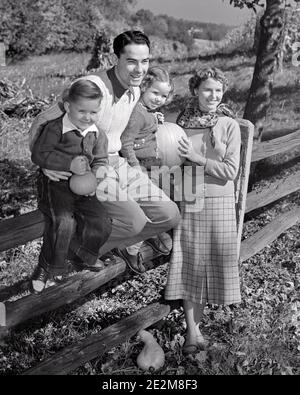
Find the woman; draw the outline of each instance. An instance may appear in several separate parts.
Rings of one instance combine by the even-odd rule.
[[[180,154],[185,160],[184,166],[195,167],[203,173],[197,171],[196,187],[197,186],[196,198],[193,203],[182,201],[181,206],[182,220],[174,231],[173,250],[170,263],[165,295],[165,299],[182,299],[187,326],[186,340],[183,349],[184,354],[195,353],[204,348],[206,344],[199,326],[203,311],[206,303],[226,305],[241,302],[237,252],[237,243],[234,180],[238,174],[241,141],[239,125],[231,116],[231,112],[224,105],[220,105],[225,91],[228,85],[225,75],[218,69],[211,67],[199,71],[189,80],[189,87],[193,97],[186,109],[180,114],[176,123],[184,129],[189,139],[183,138],[180,142]]]

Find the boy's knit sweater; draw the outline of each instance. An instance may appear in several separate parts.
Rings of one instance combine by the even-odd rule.
[[[130,166],[136,166],[145,158],[158,158],[156,137],[155,134],[157,130],[157,120],[155,115],[147,110],[143,104],[140,102],[135,106],[128,123],[121,137],[122,146],[121,151],[122,156],[126,158]]]
[[[102,132],[89,132],[84,136],[77,130],[73,130],[63,133],[63,116],[48,122],[41,131],[40,135],[33,145],[32,154],[32,161],[42,168],[46,168],[50,170],[70,171],[71,162],[76,156],[83,155],[88,159],[91,169],[95,174],[99,166],[104,166],[108,164],[108,158],[107,149],[108,143],[107,136]]]
[[[95,123],[99,130],[104,132],[107,136],[108,140],[108,154],[117,153],[121,148],[121,142],[120,138],[128,122],[133,109],[140,97],[140,87],[133,87],[124,91],[123,95],[119,98],[116,97],[111,80],[108,76],[108,72],[104,71],[96,75],[91,75],[82,77],[79,79],[86,79],[95,83],[100,89],[103,95],[100,108],[98,119]],[[50,120],[60,117],[63,113],[61,106],[57,103],[39,115],[34,121],[29,132],[30,148],[32,149],[33,145],[41,130],[41,126]]]

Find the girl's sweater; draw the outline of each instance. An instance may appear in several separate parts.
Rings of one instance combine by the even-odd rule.
[[[137,166],[144,159],[157,158],[157,146],[155,134],[157,130],[157,120],[155,115],[147,110],[143,104],[140,102],[135,106],[128,123],[121,137],[122,146],[121,151],[122,156],[126,158],[130,166]]]

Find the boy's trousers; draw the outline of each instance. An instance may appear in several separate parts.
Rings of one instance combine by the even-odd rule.
[[[37,183],[38,189],[38,206],[45,216],[45,229],[43,239],[43,243],[39,258],[39,265],[51,274],[56,275],[65,272],[67,268],[66,261],[69,255],[73,257],[75,256],[88,265],[94,265],[97,259],[100,247],[105,243],[111,233],[112,227],[111,220],[102,204],[97,200],[96,196],[89,197],[76,195],[70,190],[68,181],[52,181],[41,172],[40,172]]]

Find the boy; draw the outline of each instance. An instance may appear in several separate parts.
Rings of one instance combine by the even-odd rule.
[[[111,222],[105,210],[94,194],[87,196],[79,196],[70,191],[68,179],[53,183],[41,170],[38,177],[38,206],[45,216],[46,224],[42,246],[39,258],[39,263],[32,276],[32,292],[39,293],[44,289],[48,279],[59,280],[66,269],[66,259],[70,257],[69,248],[73,255],[72,261],[89,270],[96,271],[102,266],[95,265],[100,247],[105,243],[111,232]],[[32,150],[32,161],[41,168],[62,171],[67,171],[81,176],[90,170],[96,175],[97,169],[101,166],[106,166],[108,162],[107,146],[108,144],[106,135],[95,126],[103,95],[99,87],[91,81],[82,79],[73,83],[64,95],[64,103],[65,115],[48,122],[44,127]],[[74,231],[77,223],[77,232]]]

